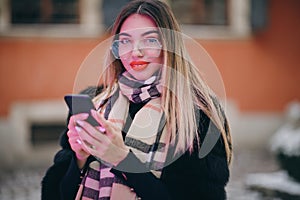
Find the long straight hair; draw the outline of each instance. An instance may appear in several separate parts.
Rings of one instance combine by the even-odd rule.
[[[163,89],[162,94],[162,105],[166,115],[167,121],[167,127],[170,131],[171,141],[176,141],[176,153],[185,152],[188,147],[191,152],[193,149],[193,143],[196,137],[199,145],[199,136],[197,130],[198,125],[195,113],[195,107],[200,108],[212,121],[220,131],[224,142],[228,163],[230,163],[232,155],[231,135],[226,117],[220,104],[213,92],[202,79],[196,66],[188,59],[189,57],[184,45],[183,39],[180,33],[180,28],[169,6],[158,0],[135,0],[126,5],[117,17],[112,30],[112,35],[116,37],[119,33],[123,23],[130,15],[135,14],[147,15],[153,19],[160,31],[164,49],[164,66],[162,72]],[[106,89],[105,94],[108,96],[112,95],[113,87],[117,81],[119,75],[125,70],[120,60],[115,60],[110,52],[109,59],[109,64],[103,74],[103,84]]]

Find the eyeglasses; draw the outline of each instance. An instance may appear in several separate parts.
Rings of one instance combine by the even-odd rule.
[[[160,42],[157,38],[143,38],[137,42],[136,48],[140,51],[142,51],[143,54],[148,57],[159,57],[162,47],[161,43]],[[122,39],[120,40],[114,40],[112,44],[111,49],[112,53],[116,59],[120,59],[120,57],[125,55],[133,51],[135,47],[135,41],[128,39]]]

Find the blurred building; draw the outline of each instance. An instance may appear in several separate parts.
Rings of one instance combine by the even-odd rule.
[[[89,53],[102,41],[107,38],[108,31],[114,18],[111,14],[117,12],[126,1],[94,0],[0,0],[0,91],[1,95],[0,108],[0,162],[11,165],[18,161],[38,161],[38,159],[49,159],[49,155],[58,148],[57,141],[60,131],[64,125],[67,113],[67,109],[63,101],[63,95],[73,92],[75,79],[82,62]],[[231,123],[233,133],[234,145],[238,148],[242,146],[252,148],[265,147],[271,134],[283,123],[284,117],[283,113],[287,104],[292,101],[300,101],[299,83],[300,79],[299,57],[300,47],[300,11],[300,1],[296,0],[213,0],[209,1],[201,0],[168,0],[182,26],[184,33],[193,38],[201,44],[209,54],[218,67],[226,89],[227,110]]]

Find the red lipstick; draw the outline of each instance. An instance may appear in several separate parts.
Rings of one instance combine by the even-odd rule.
[[[138,71],[140,71],[144,69],[148,66],[149,62],[143,61],[133,61],[130,63],[130,67],[131,66],[133,70]]]

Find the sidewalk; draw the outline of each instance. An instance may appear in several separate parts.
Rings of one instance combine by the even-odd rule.
[[[245,186],[245,179],[248,173],[265,172],[269,172],[276,171],[278,168],[276,163],[272,155],[267,152],[256,150],[241,150],[235,153],[233,163],[231,167],[231,176],[230,181],[227,187],[228,200],[268,200],[262,197],[256,192],[248,190]],[[43,176],[47,167],[44,163],[42,166],[36,166],[32,168],[28,167],[20,169],[16,169],[6,173],[1,172],[0,177],[0,200],[36,200],[40,199],[40,183]]]

